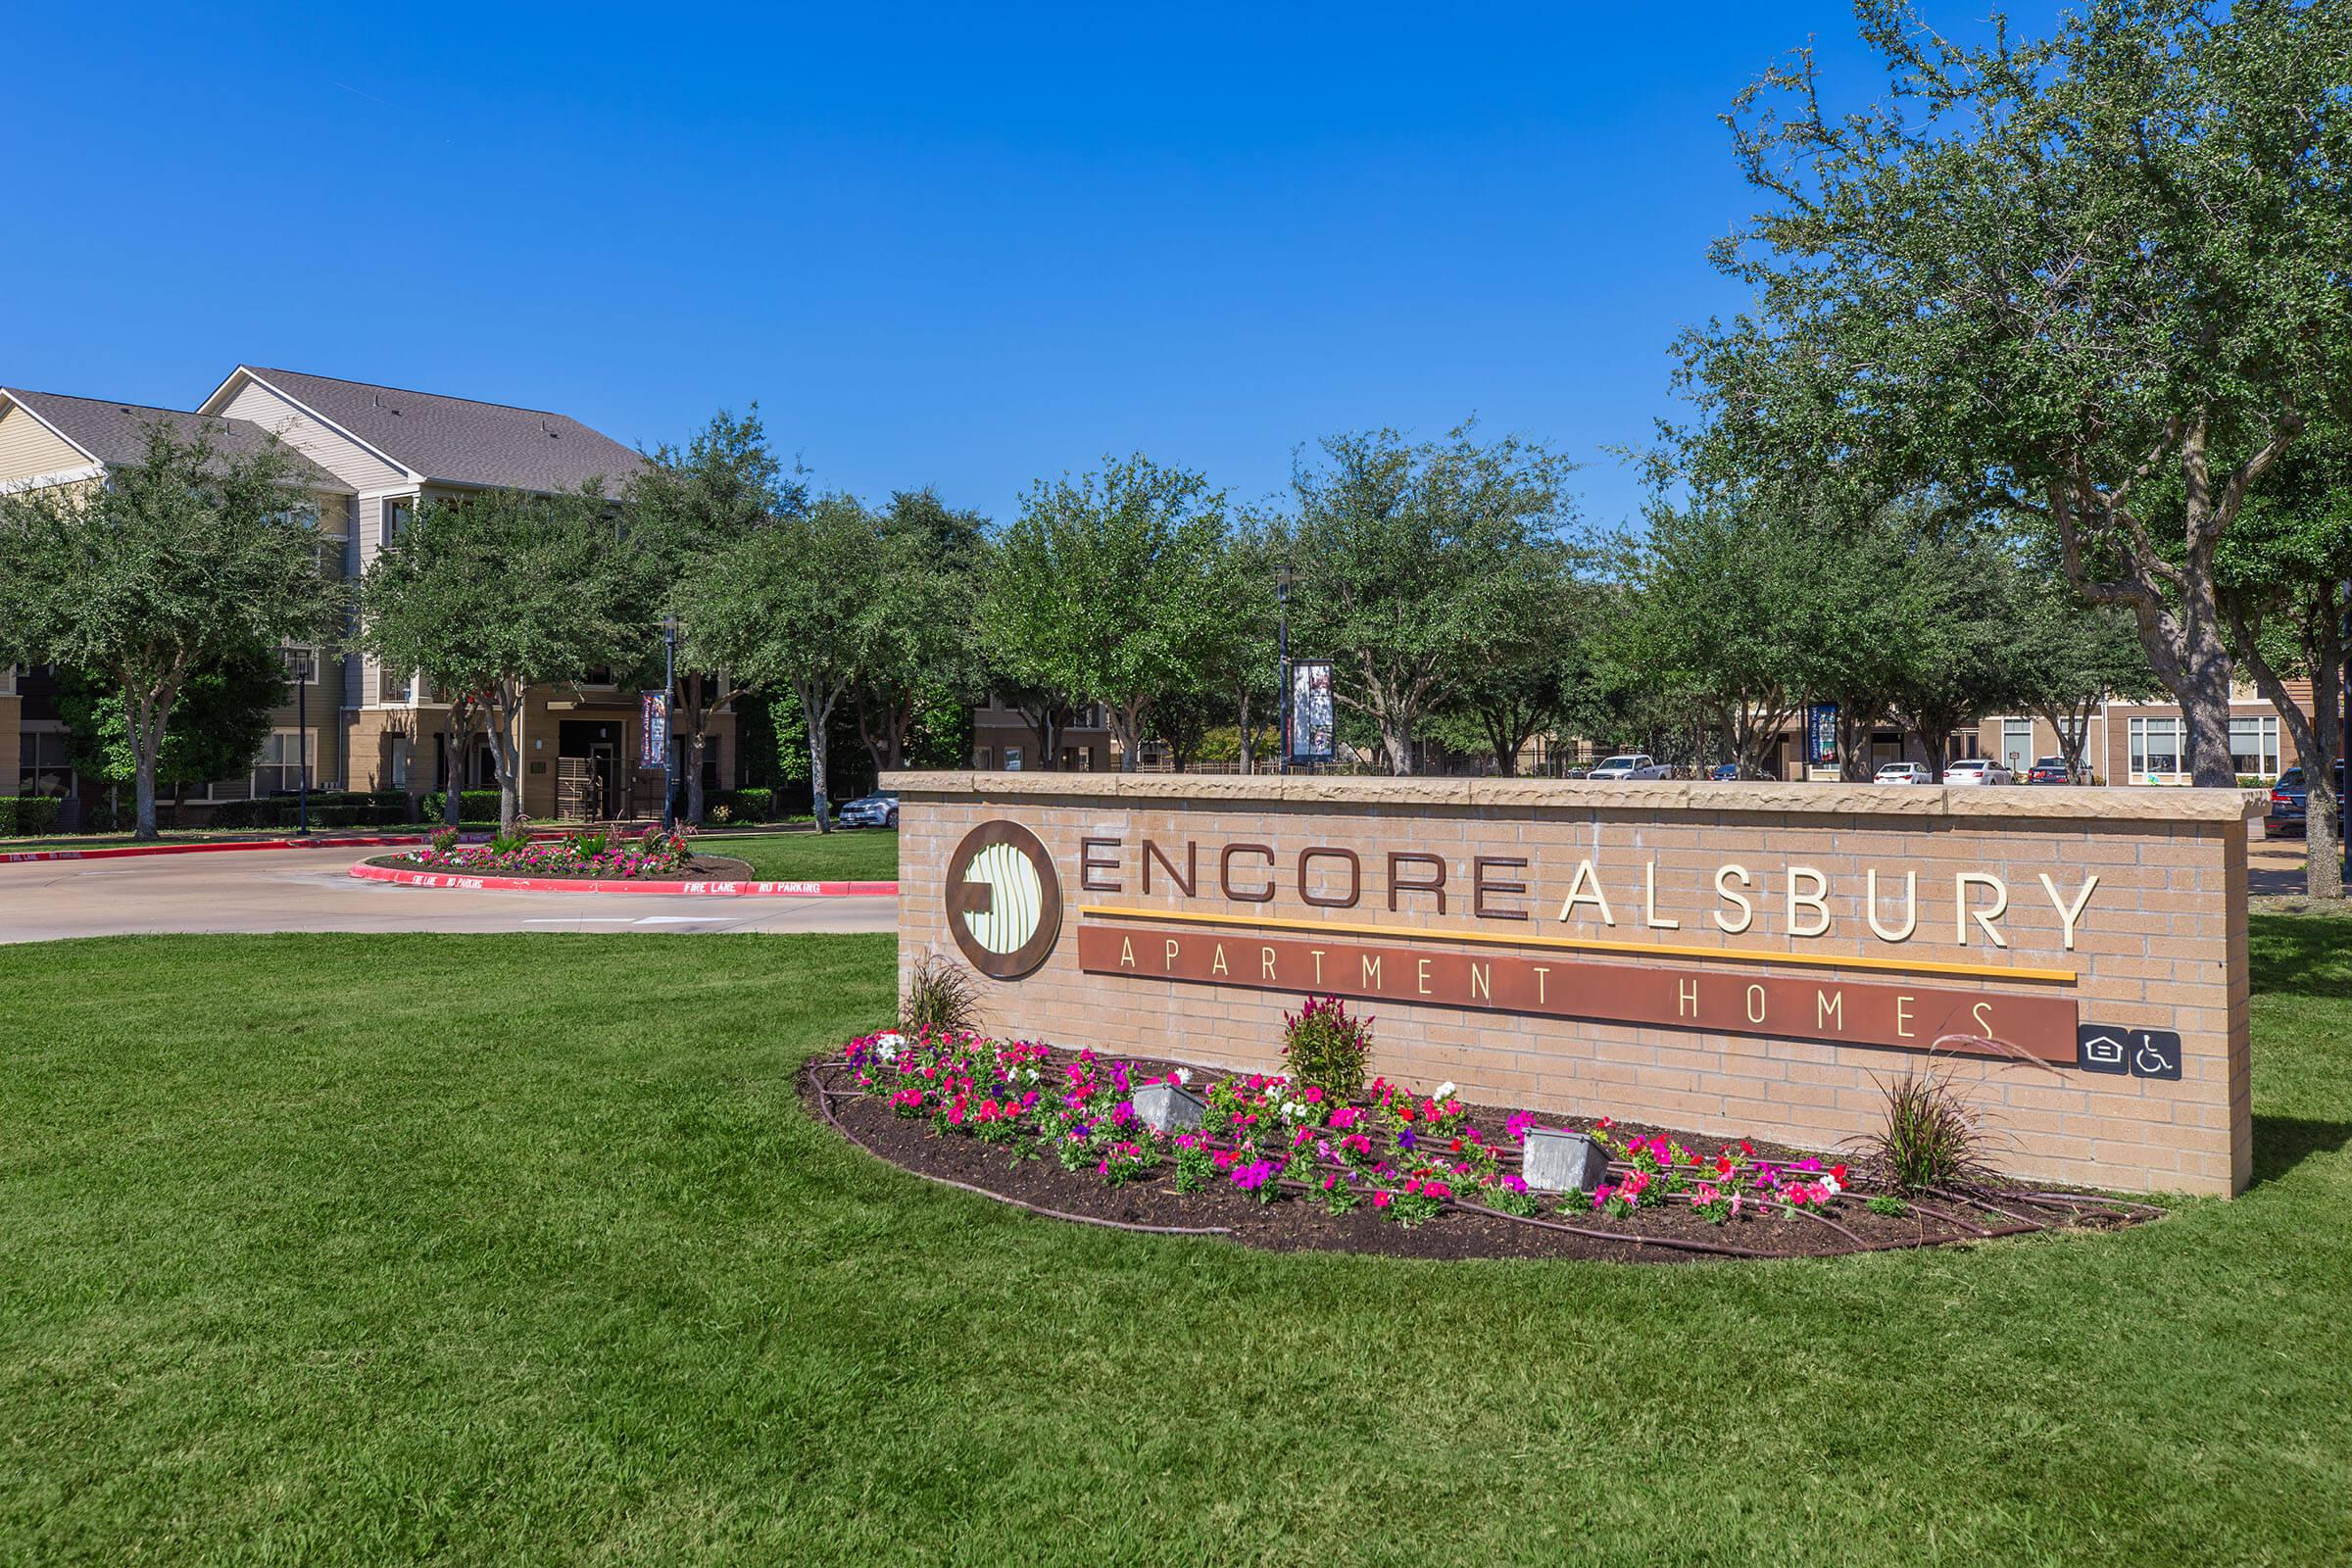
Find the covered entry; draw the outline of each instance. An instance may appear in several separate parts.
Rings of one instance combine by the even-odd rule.
[[[628,802],[622,786],[624,721],[612,719],[561,719],[558,737],[557,815],[564,820],[600,820],[625,813]]]

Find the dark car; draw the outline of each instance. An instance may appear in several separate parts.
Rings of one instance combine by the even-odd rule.
[[[2269,813],[2266,819],[2266,832],[2273,837],[2301,837],[2306,835],[2309,792],[2304,768],[2297,764],[2280,775],[2271,790]],[[2343,761],[2339,760],[2333,768],[2340,831],[2346,812],[2343,792]]]
[[[2071,782],[2071,776],[2062,757],[2046,757],[2037,760],[2026,774],[2025,782],[2032,785],[2063,785]]]

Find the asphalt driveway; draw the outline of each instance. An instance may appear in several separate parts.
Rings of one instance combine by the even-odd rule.
[[[371,852],[347,848],[164,856],[98,860],[0,864],[0,943],[74,937],[178,932],[236,933],[294,931],[377,932],[490,932],[572,930],[611,932],[785,931],[874,932],[896,929],[896,900],[889,898],[782,898],[527,893],[412,888],[355,881],[347,868]]]

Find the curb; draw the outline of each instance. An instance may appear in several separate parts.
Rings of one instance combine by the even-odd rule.
[[[0,863],[101,859],[157,856],[351,847],[407,847],[430,843],[426,835],[401,835],[393,836],[317,836],[306,839],[246,840],[212,843],[112,846],[81,850],[73,849],[0,853]]]
[[[355,878],[410,887],[589,894],[629,894],[718,897],[897,897],[900,884],[895,881],[756,881],[749,880],[649,881],[540,878],[415,871],[399,867],[379,866],[364,860],[353,865],[348,873]]]

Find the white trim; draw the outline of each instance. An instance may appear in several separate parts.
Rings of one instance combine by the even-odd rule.
[[[387,465],[411,476],[412,482],[422,484],[426,476],[325,416],[265,378],[250,367],[240,365],[198,408],[197,413],[217,417],[209,412],[210,406],[240,373],[255,384],[265,388],[304,415]],[[268,428],[264,420],[252,421]]]
[[[103,463],[93,463],[75,468],[59,470],[9,481],[0,481],[0,494],[16,494],[36,489],[49,488],[106,477],[108,470]]]

